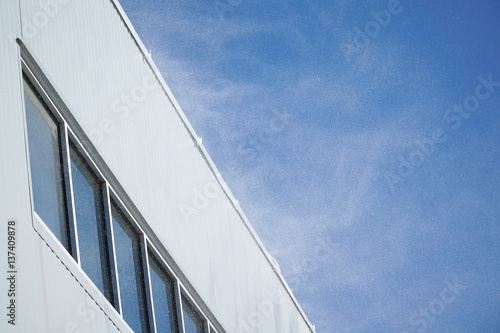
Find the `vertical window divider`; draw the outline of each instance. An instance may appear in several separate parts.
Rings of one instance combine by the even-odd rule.
[[[70,163],[69,142],[68,127],[66,123],[63,121],[58,124],[59,130],[59,139],[62,163],[64,187],[68,224],[68,233],[69,247],[71,250],[71,255],[81,268],[81,264],[78,241],[75,210],[73,188]]]
[[[149,263],[147,247],[147,240],[145,234],[141,234],[139,238],[140,242],[141,258],[143,274],[144,282],[144,288],[146,303],[146,307],[147,319],[149,323],[150,331],[152,332],[156,332],[156,325],[154,316],[152,298],[151,283],[149,271]]]
[[[177,321],[179,325],[179,332],[181,333],[185,333],[184,321],[182,304],[181,291],[179,280],[176,279],[174,282],[174,300],[175,304]]]
[[[208,319],[204,318],[203,323],[203,332],[206,333],[210,333],[209,324]]]
[[[104,219],[106,231],[107,247],[109,260],[111,279],[111,284],[112,304],[115,308],[121,315],[121,303],[119,293],[119,285],[116,258],[113,228],[110,196],[109,185],[107,181],[105,181],[102,186],[102,193],[104,213]]]
[[[154,307],[154,302],[153,297],[151,278],[150,271],[149,254],[150,256],[149,247],[150,242],[144,234],[145,241],[144,241],[146,249],[146,258],[144,261],[145,270],[148,273],[145,272],[146,290],[147,297],[148,303],[148,307],[151,311],[150,310],[150,315],[152,318],[152,332],[156,333],[157,330],[156,325],[156,319]]]

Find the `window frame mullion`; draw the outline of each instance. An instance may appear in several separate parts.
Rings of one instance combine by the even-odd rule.
[[[67,124],[63,121],[58,124],[59,140],[61,155],[61,159],[64,187],[65,200],[67,212],[67,220],[69,248],[71,254],[80,267],[81,267],[78,239],[78,233],[77,229],[73,187],[71,169],[71,161],[69,149],[69,132]]]
[[[206,333],[210,333],[210,331],[208,319],[204,318],[203,321],[203,332]]]
[[[142,273],[143,279],[143,291],[145,294],[145,303],[146,308],[145,310],[150,332],[156,332],[156,322],[155,322],[153,305],[152,296],[151,283],[149,271],[149,262],[147,244],[147,240],[145,234],[141,234],[139,238],[140,247],[141,255]]]
[[[183,313],[182,300],[180,283],[178,279],[177,278],[174,282],[174,301],[176,310],[176,314],[179,332],[180,333],[185,333],[185,329]]]
[[[106,180],[101,186],[101,193],[103,205],[104,213],[104,221],[106,233],[107,248],[108,256],[109,272],[111,276],[111,281],[110,289],[112,300],[112,304],[117,311],[121,314],[122,313],[120,292],[119,291],[119,281],[115,248],[113,226],[112,219],[112,215],[110,194],[109,185]]]

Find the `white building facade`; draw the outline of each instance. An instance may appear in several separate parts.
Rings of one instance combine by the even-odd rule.
[[[0,332],[181,332],[185,333],[234,332],[315,332],[283,279],[277,265],[264,248],[183,113],[117,0],[0,0],[0,258],[0,301],[4,313],[0,325]]]

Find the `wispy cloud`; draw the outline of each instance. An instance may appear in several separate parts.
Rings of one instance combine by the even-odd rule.
[[[279,261],[284,277],[308,279],[294,290],[307,314],[313,314],[319,327],[335,327],[332,331],[345,332],[401,331],[409,328],[408,317],[420,306],[436,298],[450,274],[454,274],[466,283],[481,279],[481,273],[468,273],[466,265],[449,252],[468,248],[467,263],[473,262],[473,246],[487,237],[475,230],[473,220],[484,221],[490,234],[498,234],[495,217],[500,213],[490,198],[499,198],[494,186],[500,181],[490,173],[498,154],[488,142],[498,140],[498,133],[471,133],[469,128],[426,162],[395,194],[390,191],[384,178],[384,171],[393,169],[400,156],[408,154],[441,123],[444,111],[475,86],[474,82],[454,81],[466,72],[448,66],[446,57],[431,52],[426,40],[415,43],[417,33],[431,38],[428,31],[422,32],[421,6],[409,7],[349,63],[345,61],[339,45],[352,35],[353,28],[372,19],[370,9],[379,10],[388,4],[375,1],[363,5],[350,1],[336,1],[327,6],[311,1],[299,4],[274,1],[241,1],[222,21],[211,4],[194,1],[145,3],[129,13],[158,66],[219,169],[270,252]],[[258,157],[250,159],[239,150],[241,143],[267,130],[277,111],[291,114],[289,123],[269,139],[258,143]],[[329,242],[334,250],[323,262],[313,258],[319,239]],[[439,51],[454,57],[452,48],[434,44]],[[481,174],[488,174],[489,183],[476,185]],[[492,99],[488,111],[500,107],[499,99]],[[470,124],[471,128],[486,121],[479,115]],[[498,117],[491,117],[492,124],[498,124]],[[486,245],[498,250],[498,243]],[[400,35],[413,22],[412,29]],[[472,155],[479,161],[469,161]]]

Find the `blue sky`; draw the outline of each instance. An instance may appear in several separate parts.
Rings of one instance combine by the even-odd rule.
[[[340,1],[219,0],[213,1],[177,0],[119,0],[190,121],[223,176],[270,253],[276,258],[298,301],[319,332],[500,332],[500,326],[500,63],[500,1]]]

